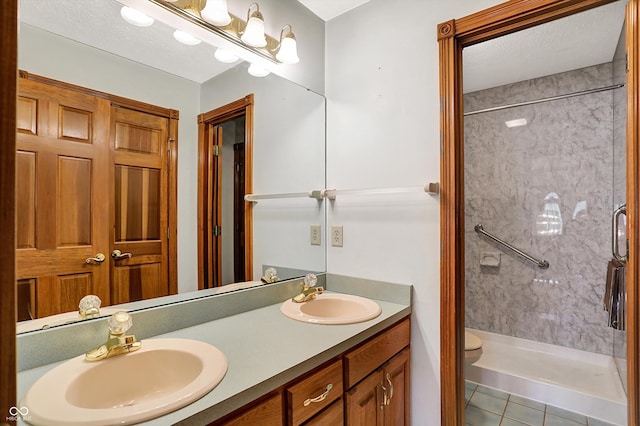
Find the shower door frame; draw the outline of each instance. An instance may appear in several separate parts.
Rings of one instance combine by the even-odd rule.
[[[512,0],[471,15],[439,24],[437,30],[439,49],[440,93],[441,116],[440,120],[441,140],[441,266],[440,270],[441,312],[441,426],[464,426],[464,306],[465,302],[464,257],[464,186],[462,48],[610,3],[617,0]],[[628,0],[626,19],[626,48],[628,56],[627,100],[627,235],[629,242],[629,260],[627,264],[627,343],[628,425],[640,425],[640,291],[637,287],[640,262],[636,253],[640,252],[640,122],[638,115],[640,108],[640,0]]]

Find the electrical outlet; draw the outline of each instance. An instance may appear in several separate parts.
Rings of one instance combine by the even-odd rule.
[[[313,245],[321,245],[321,226],[319,225],[311,225],[310,230],[310,244]]]
[[[331,231],[331,245],[335,247],[342,247],[343,245],[343,227],[341,226],[332,226]]]

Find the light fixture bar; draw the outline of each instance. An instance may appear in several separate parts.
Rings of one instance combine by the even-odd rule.
[[[256,48],[248,45],[243,42],[238,35],[246,26],[246,22],[232,14],[229,15],[232,17],[231,23],[224,27],[217,27],[192,14],[172,3],[162,0],[147,0],[152,3],[161,7],[177,15],[194,24],[213,32],[224,39],[242,47],[263,58],[277,64],[280,63],[271,52],[277,50],[279,43],[277,40],[265,33],[265,37],[267,41],[267,45],[262,48]]]

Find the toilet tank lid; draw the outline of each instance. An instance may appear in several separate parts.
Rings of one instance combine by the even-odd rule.
[[[480,338],[473,334],[466,331],[465,332],[465,349],[466,351],[478,349],[482,347],[482,341]]]

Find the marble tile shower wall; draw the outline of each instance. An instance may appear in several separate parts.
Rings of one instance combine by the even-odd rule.
[[[607,91],[593,94],[480,114],[465,117],[465,180],[466,326],[487,331],[610,355],[612,351],[612,336],[603,307],[607,261],[610,257],[610,216],[612,211],[613,159],[613,92]],[[613,71],[610,63],[480,91],[465,95],[465,111],[548,97],[612,84]],[[502,250],[475,232],[473,227],[481,222],[485,229],[535,257],[548,260],[551,267],[543,270],[511,253]],[[500,266],[481,266],[481,259],[488,254],[500,257]],[[527,119],[527,126],[508,128],[504,122],[523,118]]]

